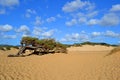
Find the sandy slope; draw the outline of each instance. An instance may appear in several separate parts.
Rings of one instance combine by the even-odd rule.
[[[17,51],[18,50],[5,51],[7,52],[0,51],[0,80],[120,80],[120,56],[119,52],[115,54],[108,56],[104,56],[113,48],[111,47],[104,47],[103,49],[103,46],[85,46],[83,47],[76,47],[78,48],[73,47],[68,49],[68,54],[59,53],[53,54],[49,54],[41,56],[34,55],[25,57],[7,57],[7,55],[13,53],[14,55]],[[84,50],[86,51],[83,51]]]

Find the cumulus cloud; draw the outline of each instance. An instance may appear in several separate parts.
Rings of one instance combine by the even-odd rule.
[[[70,20],[72,21],[67,21],[64,23],[68,26],[72,26],[77,24],[78,25],[83,25],[83,24],[91,26],[95,25],[106,26],[116,26],[120,24],[120,12],[119,14],[120,10],[120,4],[112,5],[113,6],[109,9],[108,9],[107,13],[104,13],[101,17],[101,18],[96,17],[98,14],[100,12],[95,9],[95,4],[88,1],[76,0],[72,0],[74,1],[68,2],[62,7],[62,9],[64,12],[68,12],[69,17],[73,18]],[[71,20],[74,19],[76,20]]]
[[[64,38],[61,39],[62,42],[81,42],[92,41],[96,40],[95,41],[97,40],[99,43],[102,39],[102,41],[106,39],[106,38],[110,39],[108,38],[112,39],[110,38],[120,39],[120,33],[115,32],[108,30],[104,32],[94,32],[88,33],[84,31],[82,31],[79,33],[66,34]]]
[[[98,15],[98,11],[93,11],[85,15],[86,17],[91,18],[92,18]]]
[[[73,33],[71,34],[66,34],[66,36],[62,39],[61,40],[61,41],[66,42],[80,42],[83,41],[81,42],[89,41],[90,38],[89,37],[87,34],[77,33]]]
[[[120,34],[118,33],[116,33],[112,31],[107,30],[109,31],[104,32],[104,36],[109,37],[116,38],[120,38]]]
[[[41,35],[43,31],[43,29],[39,27],[34,27],[34,29],[32,33],[36,36],[38,37],[41,36]]]
[[[3,25],[0,25],[0,31],[6,32],[12,30],[13,28],[11,25],[7,24]]]
[[[75,0],[74,1],[68,2],[63,6],[62,10],[65,12],[72,12],[76,11],[80,9],[87,9],[88,10],[89,9],[90,10],[94,8],[92,4],[91,3],[87,1]]]
[[[78,22],[81,23],[86,23],[87,22],[87,18],[86,17],[82,17],[78,19]]]
[[[30,18],[32,16],[30,15],[36,14],[36,11],[32,9],[27,9],[26,12],[25,17]]]
[[[46,21],[49,22],[53,22],[57,19],[54,17],[49,17],[51,18],[47,18]]]
[[[118,16],[114,13],[107,13],[109,14],[105,14],[100,21],[100,23],[99,24],[103,26],[115,26],[119,24],[120,22],[120,17]]]
[[[72,26],[76,24],[77,24],[77,20],[75,19],[70,20],[72,21],[67,21],[65,24],[68,26]]]
[[[67,12],[71,14],[68,16],[72,17],[72,20],[71,21],[67,21],[65,24],[68,26],[72,26],[77,24],[78,25],[86,24],[89,22],[87,21],[93,18],[98,15],[98,11],[94,10],[95,8],[95,4],[88,1],[74,0],[70,2],[68,2],[63,6],[62,10],[65,12]],[[91,23],[93,23],[93,22],[94,21],[90,22]],[[95,24],[95,21],[94,23]]]
[[[91,19],[86,23],[91,26],[94,25],[98,24],[100,22],[96,19]]]
[[[47,38],[51,38],[54,34],[56,31],[55,29],[51,29],[53,30],[46,31],[41,34],[43,36],[41,37]]]
[[[32,9],[27,9],[27,12],[31,14],[36,14],[36,11]]]
[[[29,36],[30,34],[30,30],[28,26],[26,25],[21,25],[19,29],[16,30],[16,32],[21,33],[23,33],[23,36]]]
[[[92,32],[91,34],[92,38],[95,37],[103,37],[114,38],[118,38],[119,40],[120,36],[120,33],[115,32],[108,30],[104,32]]]
[[[78,42],[79,40],[79,33],[74,33],[70,34],[66,34],[65,37],[60,41],[67,42]]]
[[[101,32],[92,32],[91,35],[93,37],[99,37],[101,34]]]
[[[34,36],[44,38],[49,38],[53,37],[53,36],[57,30],[58,29],[52,29],[48,30],[47,28],[43,27],[34,27],[34,29],[32,33]]]
[[[120,4],[116,4],[115,6],[114,4],[110,10],[111,11],[116,11],[114,12],[119,11],[120,11]]]
[[[40,19],[42,18],[38,16],[36,16],[34,24],[35,26],[39,26],[44,22]]]
[[[20,1],[19,3],[19,0],[0,0],[0,5],[6,7],[10,7],[14,6],[19,5]]]
[[[29,31],[29,27],[25,25],[21,25],[19,29],[18,28],[17,32],[25,32]]]

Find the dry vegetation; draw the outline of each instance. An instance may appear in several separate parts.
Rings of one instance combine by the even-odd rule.
[[[37,47],[41,46],[43,49],[43,53],[48,53],[52,51],[52,52],[57,53],[67,53],[67,46],[61,43],[56,41],[53,39],[40,39],[32,37],[23,37],[21,41],[21,45],[24,46],[32,46]]]
[[[111,55],[116,53],[119,52],[120,52],[120,46],[117,47],[112,50],[111,51],[109,54],[106,55]]]
[[[92,42],[87,42],[89,41],[81,43],[76,43],[72,45],[78,47],[84,45],[92,45],[93,46],[98,45],[107,46],[107,47],[111,46],[115,47],[119,45],[113,45],[106,43],[102,43],[98,42],[100,43]]]
[[[7,51],[7,50],[11,50],[11,48],[19,49],[19,47],[18,46],[6,45],[0,45],[0,50]]]

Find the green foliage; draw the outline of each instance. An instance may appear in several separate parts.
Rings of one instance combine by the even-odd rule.
[[[14,48],[19,49],[19,47],[18,46],[8,45],[0,45],[0,50],[11,50],[11,48]]]
[[[17,46],[12,46],[14,47],[12,48],[19,49],[19,47]]]
[[[89,42],[85,42],[81,43],[76,43],[72,45],[76,46],[89,45],[94,45],[92,46],[97,45],[98,45],[109,46],[107,47],[112,46],[118,46],[116,45],[112,45],[105,43],[101,43]]]
[[[30,45],[38,47],[41,46],[44,50],[45,54],[46,53],[50,52],[50,50],[56,50],[53,52],[58,52],[59,49],[59,52],[64,52],[62,53],[67,52],[66,46],[65,45],[55,41],[54,39],[40,39],[40,40],[37,38],[27,37],[23,37],[21,41],[21,44]]]
[[[58,42],[56,44],[56,52],[59,53],[59,52],[62,53],[67,53],[67,46]]]
[[[0,50],[5,50],[4,47],[0,46]]]
[[[32,37],[23,37],[21,41],[21,44],[30,45],[32,45],[34,41],[38,40],[38,38]]]
[[[81,46],[83,45],[79,43],[76,43],[72,45],[78,47],[76,46]]]
[[[11,46],[6,46],[6,50],[11,50]]]

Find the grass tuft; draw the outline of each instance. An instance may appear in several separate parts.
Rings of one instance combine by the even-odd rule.
[[[107,56],[111,55],[115,53],[120,52],[120,46],[118,47],[117,47],[112,50],[111,51],[110,53],[105,56]]]

